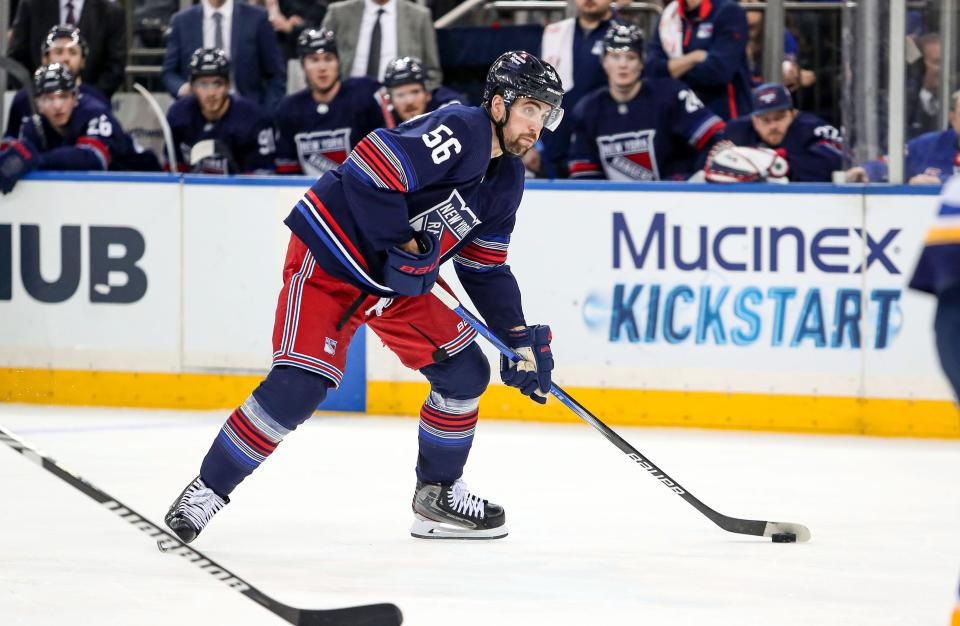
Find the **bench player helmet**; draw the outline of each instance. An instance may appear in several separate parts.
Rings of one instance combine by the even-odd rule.
[[[329,52],[337,56],[338,54],[336,39],[334,32],[330,30],[325,30],[310,28],[301,32],[297,39],[297,45],[298,55],[301,61],[308,55],[320,52]]]
[[[621,24],[613,24],[605,34],[603,39],[604,53],[611,52],[623,52],[632,51],[637,53],[642,60],[644,52],[644,39],[642,31],[636,26],[632,24]]]
[[[60,91],[77,93],[77,85],[75,77],[66,65],[59,63],[53,63],[38,68],[34,74],[33,80],[34,84],[34,90],[36,97],[45,94],[54,93]]]
[[[42,55],[46,56],[53,47],[55,42],[60,39],[71,39],[71,45],[75,45],[79,46],[83,57],[86,58],[88,54],[88,47],[78,28],[70,24],[61,24],[52,26],[45,36],[41,48]]]
[[[419,58],[412,56],[405,56],[393,60],[386,66],[383,83],[388,89],[408,84],[425,84],[426,78],[426,73],[422,62]]]
[[[502,122],[496,122],[500,134],[509,116],[510,106],[519,98],[526,97],[540,101],[552,108],[544,126],[551,131],[556,130],[563,118],[562,99],[564,92],[557,72],[550,64],[525,51],[511,51],[503,54],[495,60],[488,71],[483,96],[483,104],[488,110],[494,95],[501,95],[506,103],[507,115]]]
[[[221,77],[229,80],[230,72],[230,63],[224,51],[218,48],[198,48],[191,57],[189,65],[189,73],[191,81],[200,77]]]

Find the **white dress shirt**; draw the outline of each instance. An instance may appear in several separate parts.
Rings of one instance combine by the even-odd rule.
[[[377,18],[377,11],[382,8],[384,12],[380,17],[381,33],[380,61],[377,79],[382,80],[386,65],[398,56],[397,43],[397,0],[390,0],[382,5],[370,0],[365,0],[364,9],[354,61],[349,76],[366,76],[371,35]]]
[[[84,0],[73,0],[72,4],[73,6],[73,12],[75,20],[75,24],[79,25],[82,10],[84,2]],[[68,0],[60,0],[60,19],[59,24],[66,24],[68,11],[66,7]]]
[[[215,11],[223,15],[221,22],[223,41],[223,49],[227,57],[231,58],[231,35],[232,17],[234,6],[233,0],[227,0],[220,8],[216,9],[206,1],[202,2],[203,12],[203,44],[204,48],[211,48],[215,46],[215,33],[216,23],[212,16]]]

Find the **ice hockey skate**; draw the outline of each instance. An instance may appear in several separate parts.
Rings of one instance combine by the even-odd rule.
[[[497,539],[505,537],[508,533],[505,523],[505,513],[503,507],[489,502],[471,493],[462,479],[450,484],[433,483],[418,481],[412,504],[415,520],[410,532],[413,537],[425,539]]]
[[[223,498],[211,490],[198,475],[184,490],[171,506],[165,517],[165,524],[185,543],[189,543],[194,540],[214,515],[229,502],[229,498]]]

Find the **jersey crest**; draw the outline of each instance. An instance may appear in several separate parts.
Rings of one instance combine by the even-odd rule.
[[[445,200],[421,213],[410,220],[411,227],[416,231],[427,231],[436,235],[440,242],[441,257],[460,244],[470,231],[481,223],[473,211],[469,207],[455,188],[450,196]]]
[[[323,175],[327,171],[334,169],[345,161],[350,151],[350,133],[351,129],[347,127],[333,130],[326,130],[297,133],[294,137],[299,161],[304,174],[316,177]]]
[[[654,145],[655,129],[647,129],[639,131],[597,136],[598,151],[608,180],[631,181],[655,181],[660,180]]]

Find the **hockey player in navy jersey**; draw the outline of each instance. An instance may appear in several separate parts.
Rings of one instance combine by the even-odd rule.
[[[910,283],[910,288],[936,295],[938,302],[935,324],[936,343],[942,367],[953,388],[955,396],[960,402],[960,176],[954,176],[944,185],[941,195],[938,217],[927,233],[924,248]]]
[[[55,63],[39,68],[34,75],[34,88],[40,123],[28,116],[21,126],[18,139],[6,142],[0,157],[0,191],[4,194],[11,192],[18,181],[32,170],[85,170],[92,171],[133,169],[158,170],[159,164],[154,154],[141,150],[124,131],[109,108],[93,98],[80,98],[74,76],[65,65]]]
[[[476,332],[431,293],[441,263],[452,259],[461,283],[488,324],[526,359],[518,364],[501,359],[501,379],[539,403],[545,402],[553,367],[550,327],[526,324],[518,286],[505,260],[523,190],[524,168],[519,157],[536,143],[544,127],[554,130],[562,117],[562,87],[554,68],[525,52],[508,52],[497,59],[488,72],[482,107],[451,105],[391,129],[378,129],[359,143],[343,165],[319,178],[285,220],[292,231],[274,329],[273,368],[260,385],[227,420],[203,461],[199,474],[173,503],[164,519],[183,541],[191,541],[229,500],[230,492],[272,453],[282,439],[310,416],[328,392],[342,380],[348,345],[358,327],[366,323],[408,368],[420,370],[432,387],[421,409],[412,535],[416,537],[493,539],[506,536],[504,509],[471,493],[461,479],[477,423],[479,400],[489,381],[489,364],[474,340]],[[313,497],[314,485],[303,486]]]
[[[277,134],[276,172],[280,174],[304,174],[317,177],[343,163],[352,148],[371,131],[384,125],[384,116],[375,94],[380,84],[365,77],[342,79],[334,32],[308,28],[298,36],[298,50],[308,87],[283,99],[275,111],[275,123]]]
[[[728,122],[719,140],[738,146],[766,148],[772,150],[785,160],[789,168],[785,176],[792,182],[830,182],[834,171],[842,169],[843,143],[840,131],[815,115],[795,110],[790,93],[784,85],[777,83],[766,83],[755,88],[751,94],[753,110],[751,114]]]
[[[275,151],[274,134],[270,117],[263,112],[255,102],[230,92],[230,63],[222,50],[215,48],[199,48],[193,54],[190,61],[191,95],[176,100],[167,112],[167,117],[180,159],[178,167],[181,171],[226,175],[231,174],[272,174]]]
[[[77,84],[79,98],[92,98],[101,102],[106,106],[110,105],[109,99],[96,87],[81,81],[81,73],[84,68],[87,54],[87,46],[78,28],[70,24],[54,25],[43,39],[41,65],[56,63],[64,64],[74,76]],[[7,125],[4,135],[9,138],[18,138],[22,119],[32,114],[27,89],[22,89],[15,95],[10,108]]]
[[[460,94],[442,85],[429,92],[426,86],[426,73],[422,61],[416,57],[407,56],[395,59],[388,64],[385,70],[383,81],[387,99],[389,116],[393,119],[387,119],[387,125],[391,128],[400,123],[450,104],[458,103],[465,104],[465,98]]]
[[[623,181],[685,180],[697,170],[719,131],[723,128],[723,121],[703,105],[691,89],[673,78],[641,79],[644,44],[641,31],[634,25],[614,24],[604,38],[603,64],[608,76],[609,86],[592,92],[578,103],[573,113],[573,136],[569,169],[571,178],[604,178]]]

